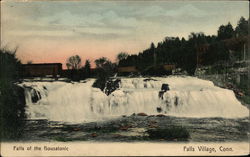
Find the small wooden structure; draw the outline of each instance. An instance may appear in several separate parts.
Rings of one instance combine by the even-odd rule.
[[[124,67],[118,67],[118,72],[121,73],[127,73],[134,72],[138,72],[137,68],[135,67],[137,66],[128,66]]]
[[[23,64],[23,76],[26,77],[42,77],[51,76],[56,77],[61,74],[62,70],[62,64],[60,63],[43,63],[41,64]]]
[[[176,67],[176,65],[174,64],[164,64],[163,67],[166,71],[171,71],[175,69]]]

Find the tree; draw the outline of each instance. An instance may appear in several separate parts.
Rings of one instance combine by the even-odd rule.
[[[150,48],[151,50],[155,49],[155,46],[153,42],[152,42],[150,46]]]
[[[239,20],[236,28],[235,31],[238,36],[241,36],[248,35],[248,21],[243,17],[241,17],[240,20]]]
[[[1,80],[5,79],[4,80],[12,81],[10,82],[17,81],[21,76],[21,71],[22,66],[21,65],[21,61],[18,59],[16,57],[17,48],[13,50],[9,50],[6,48],[1,48],[0,51],[0,74],[1,72],[0,78]]]
[[[110,62],[106,57],[102,57],[100,58],[95,60],[96,67],[99,68],[105,68],[106,65],[111,64],[111,60]]]
[[[101,57],[101,58],[95,60],[95,62],[97,69],[96,67],[97,78],[93,85],[92,86],[97,88],[101,88],[99,89],[104,90],[106,83],[109,78],[109,77],[113,75],[115,71],[116,65],[109,60],[105,57]]]
[[[86,60],[85,62],[84,69],[85,77],[89,78],[91,74],[90,75],[91,69],[91,65],[89,60]]]
[[[66,65],[68,69],[72,69],[75,70],[80,69],[81,65],[81,58],[77,55],[73,56],[72,56],[67,59]]]
[[[81,58],[77,55],[73,56],[72,56],[67,59],[66,65],[69,70],[70,70],[68,74],[68,78],[69,78],[74,81],[79,81],[80,79],[84,79],[83,72],[82,68],[80,71],[81,65]]]
[[[218,34],[218,39],[222,40],[232,38],[234,35],[234,30],[231,24],[232,23],[228,23],[226,26],[222,25],[219,27]]]
[[[108,76],[110,76],[114,73],[116,66],[115,64],[110,61],[110,60],[105,57],[101,57],[101,58],[95,60],[95,62],[97,69],[101,69],[105,71],[105,74],[106,72]]]
[[[118,63],[119,64],[121,60],[123,60],[127,59],[128,55],[129,57],[128,53],[124,52],[120,52],[116,57],[116,59]]]

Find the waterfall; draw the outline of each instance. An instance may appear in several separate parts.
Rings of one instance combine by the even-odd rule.
[[[198,118],[203,117],[213,117],[236,118],[245,117],[249,116],[249,110],[238,101],[234,95],[233,91],[217,87],[210,81],[203,80],[193,77],[157,77],[149,79],[143,78],[122,78],[119,84],[119,88],[107,96],[104,92],[97,88],[93,88],[92,85],[95,80],[93,79],[86,80],[85,82],[71,83],[57,81],[51,82],[24,82],[20,84],[25,90],[25,94],[27,107],[26,111],[30,119],[47,119],[53,121],[71,122],[73,123],[102,120],[123,115],[130,115],[134,113],[138,113],[143,112],[149,115],[165,114],[166,115],[182,117],[194,117]],[[159,95],[163,83],[169,85],[169,90],[163,91],[161,95]]]

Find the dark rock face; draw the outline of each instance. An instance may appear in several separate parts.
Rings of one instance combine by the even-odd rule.
[[[120,79],[117,79],[113,80],[108,80],[106,83],[104,91],[105,94],[108,95],[115,91],[118,87],[119,89],[119,85],[121,81]]]
[[[163,99],[163,96],[166,91],[170,90],[169,87],[169,85],[167,84],[162,84],[161,91],[159,91],[158,97],[162,99]]]
[[[139,113],[136,115],[141,116],[149,116],[145,113]]]
[[[31,90],[31,95],[32,103],[36,103],[41,99],[41,95],[39,91],[37,91],[34,89]]]
[[[167,116],[163,114],[160,114],[156,115],[156,117],[165,117]]]
[[[167,84],[162,84],[161,90],[166,92],[166,91],[170,90],[169,87],[169,85]]]
[[[175,106],[178,106],[179,102],[178,104],[179,101],[179,98],[177,97],[175,97],[175,101],[174,102]]]
[[[151,81],[157,81],[157,80],[149,78],[143,80],[144,82]]]
[[[158,97],[162,99],[163,99],[163,94],[164,96],[165,91],[159,91]]]
[[[162,112],[162,108],[160,107],[158,107],[156,108],[158,113]]]
[[[39,91],[36,90],[30,86],[25,86],[24,84],[23,88],[24,86],[24,89],[28,90],[31,94],[31,99],[32,103],[36,103],[41,99],[41,95]],[[48,90],[47,89],[44,85],[43,88],[44,90]]]

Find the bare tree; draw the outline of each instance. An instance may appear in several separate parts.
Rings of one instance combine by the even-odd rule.
[[[72,56],[67,59],[66,65],[68,69],[80,69],[81,65],[81,60],[80,56],[76,55],[74,56]]]

